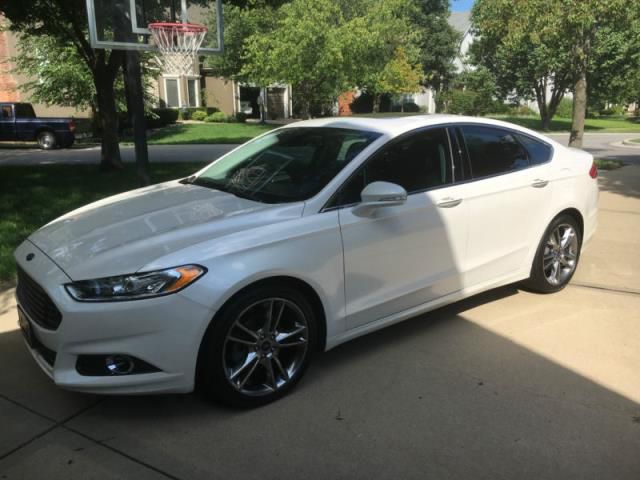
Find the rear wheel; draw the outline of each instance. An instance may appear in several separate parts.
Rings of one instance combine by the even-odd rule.
[[[298,382],[307,368],[316,345],[316,319],[313,309],[307,299],[297,291],[287,286],[264,286],[241,294],[230,302],[214,320],[203,341],[199,363],[199,385],[208,397],[235,407],[247,408],[266,404],[283,396]]]
[[[37,136],[37,141],[40,148],[44,150],[48,150],[55,149],[58,143],[56,137],[54,133],[50,131],[41,131]]]
[[[532,266],[530,278],[524,282],[524,286],[531,290],[542,293],[552,293],[563,289],[569,282],[574,274],[578,264],[582,241],[580,229],[575,219],[569,215],[559,215],[550,225],[544,235],[539,246]]]

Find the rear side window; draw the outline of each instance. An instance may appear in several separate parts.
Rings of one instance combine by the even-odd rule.
[[[523,134],[514,134],[527,151],[530,165],[537,165],[545,163],[550,160],[552,153],[552,149],[550,145]]]
[[[478,126],[462,126],[462,130],[471,165],[471,173],[474,178],[478,178],[503,174],[525,168],[529,166],[528,154],[521,143],[517,141],[513,133],[497,128]]]
[[[9,118],[13,118],[13,114],[12,109],[10,105],[3,105],[1,108],[2,118],[6,118],[5,119]]]

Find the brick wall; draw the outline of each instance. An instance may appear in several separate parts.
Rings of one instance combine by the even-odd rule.
[[[20,100],[20,93],[17,89],[17,83],[15,77],[10,72],[13,67],[8,61],[11,55],[7,36],[11,34],[4,31],[0,31],[0,101],[16,102]],[[2,17],[0,17],[0,24],[4,23]]]

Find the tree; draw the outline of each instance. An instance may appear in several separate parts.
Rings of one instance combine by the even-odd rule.
[[[493,76],[484,66],[479,68],[462,72],[451,82],[451,88],[443,93],[445,110],[447,113],[470,115],[484,115],[496,112],[496,104],[502,100],[498,94],[498,89]]]
[[[16,32],[36,36],[49,36],[76,49],[78,55],[89,69],[96,92],[97,111],[102,128],[101,168],[122,168],[118,139],[118,119],[114,86],[124,61],[124,52],[115,50],[109,51],[92,49],[88,39],[86,4],[85,0],[22,0],[1,3],[0,11],[10,22],[9,28]]]
[[[524,99],[533,93],[538,103],[543,128],[547,129],[550,121],[566,91],[572,91],[574,95],[572,129],[570,140],[572,146],[581,146],[586,112],[589,74],[599,68],[596,57],[603,61],[615,57],[614,44],[607,41],[609,37],[601,32],[611,31],[625,32],[617,38],[624,43],[637,42],[637,30],[633,30],[633,18],[637,18],[640,7],[640,0],[477,0],[472,12],[472,19],[479,39],[473,47],[473,59],[490,69],[496,76],[499,86],[506,95],[512,91]]]
[[[393,58],[387,63],[377,79],[377,84],[374,91],[387,93],[393,95],[409,94],[418,91],[423,79],[422,66],[411,62],[403,48],[398,47]],[[374,103],[374,111],[379,111],[379,94],[377,94]]]
[[[15,66],[15,71],[25,76],[28,80],[19,86],[20,90],[28,92],[32,100],[37,103],[70,107],[80,110],[96,109],[95,100],[95,88],[90,71],[79,55],[75,48],[65,43],[60,43],[55,37],[30,35],[19,35],[17,45],[18,55],[10,60]]]
[[[244,65],[240,74],[262,86],[276,82],[291,83],[303,117],[309,117],[313,108],[333,102],[337,96],[350,86],[349,79],[350,75],[344,58],[348,53],[349,42],[353,40],[353,33],[345,29],[345,20],[337,3],[331,0],[295,0],[279,8],[275,27],[269,35],[253,34],[245,40]]]
[[[471,52],[472,63],[484,66],[495,76],[497,85],[502,96],[515,94],[518,99],[535,99],[538,105],[543,129],[547,130],[559,104],[567,90],[572,86],[574,78],[574,69],[571,60],[572,41],[554,27],[558,13],[555,8],[556,0],[478,0],[472,9],[472,20],[477,41],[472,45]]]
[[[455,75],[455,70],[453,62],[459,50],[460,36],[448,23],[449,12],[449,0],[416,0],[419,8],[413,19],[416,30],[420,32],[419,48],[420,54],[418,61],[422,65],[424,73],[424,85],[432,88],[439,93],[445,91]]]

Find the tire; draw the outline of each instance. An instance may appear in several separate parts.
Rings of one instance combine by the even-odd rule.
[[[573,216],[562,214],[554,219],[545,232],[538,247],[531,270],[530,278],[522,284],[527,289],[539,293],[553,293],[561,290],[569,283],[575,272],[579,261],[582,242],[582,233],[578,223]]]
[[[231,299],[213,320],[202,342],[198,363],[197,386],[207,398],[238,408],[253,408],[272,402],[287,394],[302,377],[310,362],[317,345],[317,317],[310,303],[304,295],[289,286],[282,284],[260,286],[242,293]]]
[[[38,133],[36,139],[40,148],[44,150],[50,150],[54,149],[58,146],[58,142],[56,136],[53,132],[49,131],[43,131]]]

